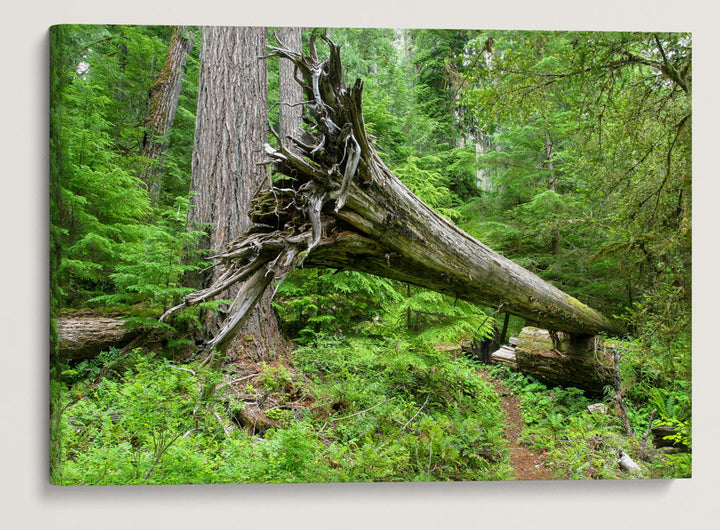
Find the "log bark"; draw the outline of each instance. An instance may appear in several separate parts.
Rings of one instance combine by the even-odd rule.
[[[613,385],[613,356],[598,337],[580,338],[564,335],[558,335],[554,338],[548,330],[528,326],[523,329],[518,338],[515,354],[517,369],[525,375],[529,375],[550,386],[576,387],[590,392],[595,395],[602,395],[605,386]]]
[[[59,339],[59,358],[77,360],[93,358],[103,351],[107,351],[111,347],[122,348],[138,335],[139,331],[124,326],[124,319],[112,316],[86,315],[79,315],[75,316],[58,316],[57,321],[57,327]]]
[[[387,167],[378,155],[365,129],[362,111],[362,83],[359,79],[351,88],[345,85],[338,47],[325,37],[330,57],[321,61],[318,56],[315,39],[311,37],[308,56],[273,46],[271,52],[294,62],[303,86],[306,108],[314,123],[313,132],[304,132],[278,148],[265,146],[268,161],[277,172],[287,177],[280,186],[261,191],[255,198],[250,216],[254,224],[242,237],[228,245],[215,259],[222,274],[211,288],[186,297],[182,305],[167,312],[205,300],[208,294],[241,282],[240,298],[253,291],[253,272],[262,266],[276,286],[293,269],[304,265],[361,271],[414,284],[541,323],[551,329],[586,336],[602,331],[619,332],[618,326],[599,313],[484,245],[435,212],[414,195]],[[224,342],[219,334],[205,345],[211,349]]]
[[[679,431],[677,427],[666,425],[651,426],[651,430],[653,437],[653,445],[658,449],[669,448],[673,448],[677,450],[677,452],[689,452],[690,448],[681,442],[677,442],[672,439],[664,439],[667,437],[677,435]]]

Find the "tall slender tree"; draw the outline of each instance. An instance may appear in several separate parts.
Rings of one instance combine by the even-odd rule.
[[[193,193],[189,218],[190,224],[208,226],[205,245],[216,252],[222,250],[225,245],[242,234],[251,225],[247,213],[254,193],[268,182],[266,167],[258,164],[262,161],[262,146],[267,140],[267,71],[265,62],[260,58],[266,54],[267,41],[266,28],[252,27],[204,27],[203,31],[191,189]],[[259,360],[270,360],[285,346],[270,301],[270,296],[264,296],[229,347],[230,356],[243,351]],[[211,335],[221,322],[222,310],[219,316],[208,315],[205,321],[205,336]],[[214,278],[208,276],[200,281],[208,286]],[[231,289],[229,296],[234,297],[237,291]]]
[[[146,183],[153,202],[157,203],[162,185],[163,162],[167,145],[167,136],[176,114],[184,76],[187,57],[193,45],[193,34],[184,26],[175,26],[173,30],[163,68],[153,84],[150,88],[148,106],[145,119],[142,147],[142,154],[148,161],[141,178]]]

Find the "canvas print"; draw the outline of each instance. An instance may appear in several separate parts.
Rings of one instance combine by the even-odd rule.
[[[50,29],[50,482],[57,485],[559,480],[687,478],[691,476],[691,35],[684,33],[371,28],[223,27],[111,25],[58,25]]]

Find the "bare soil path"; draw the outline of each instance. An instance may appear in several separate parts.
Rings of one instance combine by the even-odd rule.
[[[500,381],[492,377],[484,371],[479,373],[484,379],[492,384],[500,399],[501,406],[505,416],[504,434],[509,443],[510,457],[510,463],[514,471],[514,480],[553,480],[552,470],[546,466],[546,456],[542,452],[534,451],[522,444],[520,440],[523,424],[519,403],[519,398]]]

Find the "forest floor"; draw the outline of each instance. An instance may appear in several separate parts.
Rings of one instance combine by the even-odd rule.
[[[533,451],[522,443],[520,439],[522,432],[523,425],[518,396],[510,390],[500,381],[494,378],[484,371],[479,374],[487,381],[491,383],[499,397],[502,409],[505,417],[504,436],[508,441],[510,454],[510,464],[514,471],[514,480],[553,480],[552,470],[546,466],[546,456],[543,452]]]

